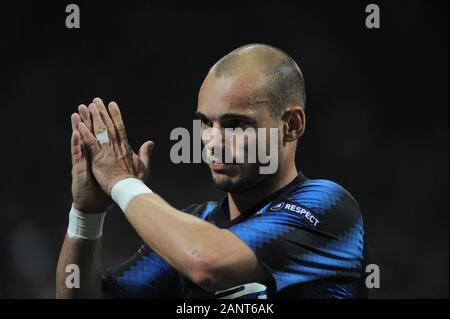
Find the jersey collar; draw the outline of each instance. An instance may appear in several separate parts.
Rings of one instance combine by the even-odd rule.
[[[228,200],[228,196],[225,196],[221,201],[220,205],[217,206],[210,215],[208,219],[214,223],[217,227],[222,228],[228,228],[243,221],[251,216],[255,214],[265,207],[269,205],[285,198],[294,190],[307,179],[300,171],[298,174],[291,182],[272,194],[258,202],[258,203],[236,218],[230,221],[229,216]]]

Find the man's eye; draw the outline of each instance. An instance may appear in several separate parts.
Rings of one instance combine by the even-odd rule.
[[[224,127],[229,128],[246,128],[250,125],[247,121],[241,120],[234,120],[230,121],[226,122],[228,123],[224,123]]]
[[[201,120],[202,126],[203,127],[212,127],[212,123],[209,121],[205,119],[203,119]]]

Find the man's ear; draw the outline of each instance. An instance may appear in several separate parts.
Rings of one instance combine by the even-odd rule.
[[[306,122],[306,118],[305,113],[300,106],[296,105],[288,109],[282,116],[282,120],[285,122],[283,127],[284,139],[285,142],[291,142],[296,140],[300,138],[303,134],[305,130]]]

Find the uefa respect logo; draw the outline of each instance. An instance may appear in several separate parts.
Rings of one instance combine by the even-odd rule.
[[[201,120],[196,120],[193,120],[193,137],[188,129],[182,127],[178,127],[172,130],[170,136],[170,140],[177,141],[171,148],[170,153],[170,158],[172,162],[176,164],[183,163],[199,163],[203,162],[208,164],[214,162],[225,164],[250,163],[259,163],[259,174],[272,174],[276,172],[278,168],[279,134],[278,128],[261,128],[255,129],[251,127],[245,129],[241,128],[224,128],[224,135],[220,129],[208,127],[202,130]]]

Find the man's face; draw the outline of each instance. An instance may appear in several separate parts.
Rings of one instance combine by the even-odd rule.
[[[266,153],[278,153],[279,149],[273,150],[268,149],[270,143],[269,134],[269,127],[281,129],[279,120],[272,115],[268,104],[264,97],[255,95],[258,89],[264,85],[264,80],[261,74],[257,72],[247,72],[227,77],[217,77],[213,74],[209,74],[203,83],[199,93],[197,115],[202,122],[202,140],[208,152],[209,164],[214,182],[218,188],[224,191],[237,193],[246,191],[265,179],[268,175],[260,174],[258,159],[258,147],[266,146]],[[237,144],[239,133],[226,144],[225,133],[225,128],[234,129],[239,129],[256,132],[253,134],[241,134],[242,148]],[[256,162],[251,163],[248,159],[248,150],[256,146]],[[266,128],[265,144],[263,138],[258,142],[258,128]],[[225,156],[228,151],[234,163],[227,163]],[[238,158],[243,159],[243,163],[236,163]],[[280,140],[279,134],[276,138]]]

